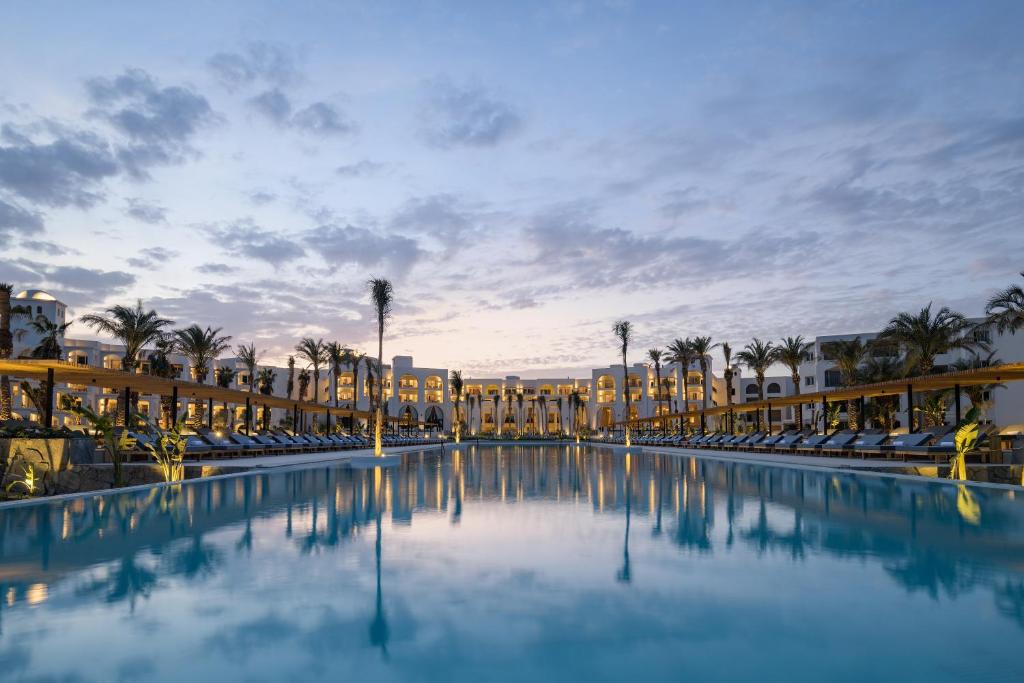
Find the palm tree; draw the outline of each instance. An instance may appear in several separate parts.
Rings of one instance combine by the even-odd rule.
[[[523,413],[524,395],[522,391],[518,391],[515,396],[517,405],[517,433],[521,436],[524,432],[525,425],[523,418]]]
[[[547,397],[541,394],[537,399],[537,410],[539,418],[537,422],[538,432],[546,435],[548,418],[547,411]]]
[[[312,378],[313,382],[313,386],[312,399],[314,403],[319,403],[319,387],[320,367],[327,363],[328,359],[326,347],[321,339],[314,340],[312,337],[304,337],[295,348],[296,354],[302,359],[308,362],[313,370]]]
[[[276,380],[276,374],[274,370],[270,368],[264,368],[259,371],[257,380],[260,395],[272,395],[274,384]],[[262,429],[265,430],[269,428],[269,408],[265,403],[262,408]]]
[[[154,342],[154,350],[148,354],[149,368],[149,374],[156,377],[171,379],[176,379],[180,371],[171,363],[170,354],[175,350],[175,340],[173,334],[163,333]],[[177,408],[171,406],[172,396],[161,395],[161,416],[167,429],[173,428],[177,421],[177,415],[170,414]]]
[[[933,317],[931,313],[931,302],[916,315],[904,311],[891,319],[886,327],[878,336],[878,340],[893,342],[905,347],[908,367],[917,369],[919,375],[927,375],[933,371],[935,358],[939,355],[958,348],[971,351],[978,349],[988,351],[988,345],[976,339],[970,333],[975,327],[963,315],[943,306]]]
[[[13,335],[11,331],[11,326],[12,317],[16,315],[27,315],[31,312],[23,306],[11,306],[11,294],[14,287],[8,283],[0,283],[0,360],[9,359],[13,354]],[[7,375],[0,375],[0,421],[10,420],[12,416],[12,398],[10,380]]]
[[[299,397],[299,401],[305,401],[306,393],[309,387],[311,376],[308,369],[305,368],[300,371],[298,375]]]
[[[62,324],[58,324],[51,321],[43,315],[39,315],[28,322],[28,327],[41,336],[40,343],[31,351],[31,357],[35,359],[46,359],[59,360],[62,355],[62,348],[59,340],[73,321],[69,321]]]
[[[733,387],[732,383],[734,375],[732,367],[732,352],[731,345],[727,342],[721,342],[721,348],[723,355],[724,363],[723,374],[726,386],[726,404],[731,411]]]
[[[196,324],[192,326],[174,331],[177,346],[183,355],[188,359],[192,369],[193,378],[200,384],[204,384],[209,374],[210,364],[221,354],[230,348],[230,336],[220,336],[221,328],[214,329],[208,326],[205,330]],[[200,426],[203,421],[203,405],[201,401],[196,403],[196,410],[192,426]]]
[[[755,337],[752,342],[746,345],[743,350],[737,353],[737,360],[743,363],[755,373],[755,379],[758,392],[758,401],[764,400],[764,382],[766,371],[774,362],[774,347],[772,342],[763,342]],[[759,409],[756,414],[758,432],[761,426],[761,413]]]
[[[979,420],[984,420],[993,402],[991,394],[996,388],[1006,388],[1005,384],[999,383],[977,384],[964,386],[963,391],[968,397],[972,405],[978,409]],[[985,358],[981,358],[978,354],[974,354],[972,358],[959,360],[952,364],[953,369],[959,371],[967,371],[1002,364],[1001,360],[995,357],[994,352],[989,352]]]
[[[850,387],[858,384],[861,376],[861,365],[867,354],[868,348],[859,337],[849,340],[840,340],[824,343],[823,347],[833,359],[840,374],[841,382],[844,387]],[[848,429],[857,429],[859,424],[857,400],[848,400],[847,405]]]
[[[671,342],[668,346],[669,361],[681,365],[681,386],[683,399],[682,410],[684,413],[688,411],[688,374],[689,368],[693,355],[690,338],[683,339],[678,338]]]
[[[494,393],[492,396],[494,407],[493,411],[494,427],[498,436],[502,436],[503,428],[502,421],[499,419],[501,399],[500,393]]]
[[[814,344],[805,342],[803,337],[799,335],[795,337],[786,337],[775,347],[775,361],[784,365],[790,370],[795,395],[799,395],[801,391],[800,379],[800,365]],[[802,407],[796,406],[797,418],[797,427],[802,429]]]
[[[707,336],[696,336],[690,342],[690,347],[693,355],[697,357],[701,368],[703,389],[702,390],[702,407],[706,410],[708,406],[709,383],[708,380],[708,357],[711,351],[719,345],[716,343],[712,343],[711,337]]]
[[[454,429],[455,443],[459,444],[461,440],[461,421],[460,406],[463,395],[464,385],[462,373],[459,369],[450,371],[449,388],[454,406]]]
[[[632,339],[632,326],[630,322],[625,320],[619,320],[613,324],[613,332],[619,343],[623,365],[623,385],[625,396],[625,447],[631,446],[630,431],[631,407],[631,393],[628,378],[628,365],[627,360],[628,346]]]
[[[992,296],[986,306],[986,313],[988,317],[988,322],[996,325],[997,331],[1001,334],[1008,330],[1013,334],[1024,325],[1024,289],[1019,285],[1012,285]],[[1020,275],[1024,278],[1024,270]]]
[[[257,384],[257,376],[259,360],[259,355],[253,342],[248,345],[240,345],[236,347],[236,352],[238,359],[246,368],[248,375],[248,383],[250,393],[255,393]]]
[[[648,358],[654,366],[656,377],[656,392],[655,396],[656,402],[656,413],[661,414],[662,393],[661,380],[661,364],[665,358],[665,353],[662,349],[653,348],[648,350]]]
[[[296,362],[294,356],[289,356],[287,361],[288,373],[287,384],[286,388],[287,398],[291,399],[294,391],[294,381]]]
[[[898,379],[903,376],[903,362],[890,355],[879,355],[871,352],[872,343],[868,343],[869,352],[859,371],[859,380],[864,383],[877,383],[886,382]],[[900,396],[887,395],[874,397],[866,408],[863,420],[866,427],[873,419],[884,430],[889,430],[893,427],[895,415],[899,408]]]
[[[384,278],[373,278],[368,281],[371,303],[374,307],[376,313],[378,326],[378,364],[382,371],[383,365],[383,338],[386,325],[393,312],[394,294],[392,282]],[[378,388],[379,396],[375,421],[375,455],[382,455],[382,439],[383,417],[382,413],[383,399],[383,377]]]
[[[222,388],[230,388],[237,374],[234,368],[224,365],[216,368],[214,372],[216,385]]]
[[[143,311],[141,298],[134,308],[119,305],[106,309],[105,315],[88,314],[81,317],[80,322],[113,337],[124,346],[123,371],[132,372],[137,365],[138,357],[144,346],[154,342],[161,337],[165,328],[174,324],[172,320],[160,318],[154,310]]]
[[[342,362],[351,368],[353,375],[353,408],[358,410],[359,376],[359,366],[365,362],[367,358],[365,354],[353,349],[345,348],[343,351]]]
[[[471,435],[474,433],[472,426],[473,418],[473,409],[477,399],[475,394],[470,393],[466,396],[467,412],[467,427]]]
[[[349,350],[336,341],[330,341],[325,346],[325,352],[327,361],[329,364],[332,377],[332,393],[334,406],[338,407],[338,388],[340,375],[342,366],[346,361]]]

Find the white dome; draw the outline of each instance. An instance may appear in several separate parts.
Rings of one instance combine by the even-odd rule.
[[[47,292],[40,290],[23,290],[14,297],[16,299],[23,300],[27,299],[43,301],[56,301],[56,298]]]

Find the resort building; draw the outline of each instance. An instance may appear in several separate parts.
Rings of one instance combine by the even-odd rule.
[[[577,424],[593,430],[610,429],[627,418],[626,385],[629,391],[628,417],[641,418],[757,401],[762,396],[753,375],[737,364],[732,367],[732,386],[727,386],[722,372],[716,375],[713,357],[704,357],[705,374],[699,358],[693,358],[684,376],[679,363],[667,363],[657,371],[645,362],[630,365],[625,385],[622,364],[591,369],[589,377],[524,379],[518,376],[465,378],[460,413],[469,434],[553,434],[570,430]],[[449,369],[417,367],[412,356],[395,356],[383,368],[384,413],[438,430],[449,431],[455,411],[449,386]],[[345,366],[336,378],[329,367],[321,367],[318,386],[309,385],[301,396],[300,365],[293,369],[260,364],[259,369],[274,372],[272,395],[299,400],[311,400],[345,409],[371,410],[370,387],[365,365],[355,369]],[[863,343],[877,338],[877,332],[816,337],[799,370],[799,388],[788,374],[767,376],[762,387],[764,400],[839,388],[843,380],[829,349],[830,342],[860,338]],[[121,370],[124,349],[120,345],[98,341],[67,338],[61,341],[65,361],[82,365]],[[1024,383],[1014,383],[983,393],[985,420],[1004,425],[1019,422],[1024,403]],[[58,385],[57,406],[63,393],[101,413],[113,413],[124,398],[124,387]],[[999,334],[979,318],[975,334],[992,347],[992,363],[1024,360],[1024,335]],[[18,293],[12,303],[31,308],[33,316],[41,315],[58,324],[66,322],[66,305],[44,290],[29,290]],[[799,409],[789,406],[771,410],[770,421],[776,429],[820,423],[820,407],[806,404]],[[237,357],[222,357],[212,366],[206,383],[213,383],[221,367],[234,369],[229,388],[245,391],[250,388],[249,370]],[[14,357],[26,357],[40,341],[21,316],[13,318]],[[245,406],[211,405],[214,424],[237,427],[245,422]],[[13,384],[14,411],[24,418],[39,420],[30,395]],[[906,397],[892,398],[891,429],[905,428],[909,424]],[[936,370],[942,371],[975,357],[968,351],[955,351],[936,358]],[[179,378],[195,379],[188,361],[182,354],[171,354],[170,361]],[[869,352],[875,360],[895,362],[900,350],[874,344]],[[139,396],[138,411],[157,416],[160,396]],[[270,414],[271,425],[291,425],[291,412],[275,407]],[[149,373],[152,348],[142,351],[137,373]],[[178,396],[190,416],[200,408],[194,397]],[[755,416],[749,413],[737,414],[737,426],[752,429]],[[77,417],[59,410],[55,414],[56,424],[76,424]],[[689,427],[700,428],[699,418],[690,416]],[[712,417],[707,427],[720,426]]]

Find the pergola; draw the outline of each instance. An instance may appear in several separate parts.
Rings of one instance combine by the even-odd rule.
[[[297,425],[305,414],[326,414],[328,429],[332,418],[342,417],[370,419],[375,415],[371,412],[334,407],[329,405],[226,388],[177,379],[164,378],[141,373],[101,368],[58,360],[0,359],[0,375],[41,382],[45,392],[43,426],[53,427],[54,389],[57,383],[85,386],[109,388],[124,396],[126,403],[132,393],[170,396],[176,415],[180,400],[204,401],[208,403],[208,418],[211,428],[214,402],[246,406],[247,415],[252,415],[255,407],[277,408],[292,411],[293,425]],[[413,425],[408,418],[385,416],[385,421],[408,426]]]
[[[863,415],[863,404],[866,399],[888,396],[907,395],[908,407],[913,405],[915,393],[951,389],[954,393],[955,420],[959,422],[962,416],[961,396],[963,387],[1024,380],[1024,363],[1008,363],[968,370],[918,376],[883,382],[840,388],[834,390],[772,398],[725,406],[714,406],[706,408],[616,422],[615,427],[644,425],[664,421],[700,417],[702,430],[706,428],[706,417],[726,415],[732,425],[735,414],[767,410],[769,431],[772,426],[771,409],[788,406],[821,405],[823,414],[829,403],[860,401]],[[911,431],[917,431],[912,418],[909,427]]]

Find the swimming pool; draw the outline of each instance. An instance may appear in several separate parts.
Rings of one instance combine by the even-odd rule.
[[[144,681],[559,681],[586,680],[929,681],[1024,680],[1024,503],[1008,491],[886,477],[785,468],[672,455],[630,454],[577,446],[466,447],[439,458],[438,451],[408,454],[397,467],[360,469],[342,465],[253,473],[136,492],[45,502],[0,510],[0,680]]]

